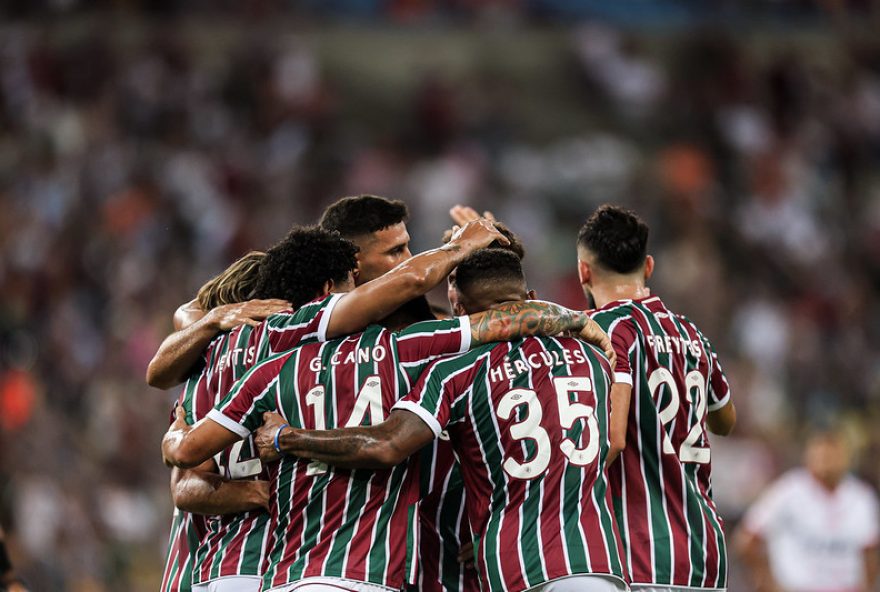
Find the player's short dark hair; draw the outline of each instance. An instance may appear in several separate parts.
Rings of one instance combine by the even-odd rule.
[[[649,229],[646,223],[632,211],[616,206],[606,204],[599,207],[587,220],[578,234],[578,245],[585,248],[594,254],[602,266],[617,273],[626,274],[637,270],[646,260]]]
[[[456,269],[455,285],[459,292],[468,293],[476,286],[490,286],[494,283],[503,282],[525,282],[525,279],[520,258],[513,252],[505,248],[484,248],[476,251],[463,260]]]
[[[273,298],[286,299],[296,309],[316,298],[327,281],[344,282],[351,271],[357,267],[356,255],[358,248],[350,241],[333,232],[314,226],[304,227],[294,227],[285,238],[267,251],[262,263],[254,292],[254,298]]]
[[[402,201],[371,195],[360,195],[340,199],[325,210],[318,225],[324,229],[337,232],[342,236],[349,239],[369,234],[384,229],[402,222],[406,222],[408,218],[408,208]]]

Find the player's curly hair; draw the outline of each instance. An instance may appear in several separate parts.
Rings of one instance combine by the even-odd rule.
[[[320,227],[326,230],[338,232],[341,236],[350,239],[369,234],[384,229],[402,222],[406,222],[408,218],[408,208],[402,201],[389,199],[373,195],[364,195],[345,197],[340,199],[325,210],[319,223]]]
[[[230,265],[227,269],[208,281],[199,289],[196,298],[200,308],[204,311],[208,311],[218,306],[243,302],[253,298],[254,289],[257,281],[260,266],[265,256],[265,252],[257,251],[251,251]]]
[[[633,272],[643,265],[646,259],[649,228],[645,222],[630,210],[608,204],[599,207],[587,220],[578,234],[578,246],[586,249],[595,254],[600,265],[617,273],[626,274]]]
[[[476,251],[463,260],[457,267],[455,285],[457,290],[463,294],[468,294],[476,286],[483,286],[490,285],[495,282],[526,282],[520,258],[512,251],[507,248],[485,248]]]
[[[333,232],[314,226],[294,227],[284,239],[268,250],[260,268],[255,290],[255,298],[276,298],[288,300],[296,309],[320,296],[326,282],[331,281],[337,284],[346,281],[349,273],[357,267],[356,255],[358,248],[350,241]]]

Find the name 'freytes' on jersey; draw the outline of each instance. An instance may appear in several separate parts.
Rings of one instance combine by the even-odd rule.
[[[676,353],[681,354],[686,347],[692,357],[700,357],[702,350],[699,340],[691,340],[673,335],[652,335],[650,334],[646,336],[647,344],[653,349],[661,353]]]
[[[547,351],[531,354],[521,359],[505,359],[502,365],[491,368],[489,372],[491,382],[497,382],[503,380],[511,380],[520,374],[528,372],[529,368],[536,369],[543,367],[552,367],[564,365],[583,364],[588,363],[584,354],[580,349],[569,350],[564,349],[560,352],[556,351]]]
[[[336,366],[344,364],[356,364],[376,362],[381,362],[387,357],[387,350],[383,345],[379,344],[371,347],[363,347],[345,352],[338,350],[332,355],[329,361],[330,366]],[[324,368],[321,357],[315,357],[309,363],[309,369],[315,372],[321,372]]]

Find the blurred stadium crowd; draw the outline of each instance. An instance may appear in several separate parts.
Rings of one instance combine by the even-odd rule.
[[[439,68],[412,73],[402,92],[352,95],[343,79],[326,74],[321,53],[305,35],[239,35],[198,47],[167,23],[155,23],[135,35],[109,25],[57,29],[50,35],[40,25],[5,26],[0,46],[0,521],[10,530],[19,568],[37,590],[155,590],[171,511],[159,447],[174,393],[163,394],[144,385],[144,368],[170,326],[171,311],[235,256],[279,239],[291,223],[313,221],[325,204],[342,195],[369,192],[405,200],[410,207],[414,252],[438,244],[450,206],[460,202],[491,210],[525,238],[529,279],[542,297],[584,308],[575,272],[575,235],[586,214],[605,200],[632,206],[650,222],[657,269],[652,287],[674,309],[686,312],[716,344],[733,386],[740,419],[734,438],[713,443],[714,484],[721,509],[731,526],[771,478],[798,461],[804,427],[842,421],[864,459],[876,459],[880,446],[880,41],[820,31],[809,43],[704,30],[678,36],[624,32],[597,25],[557,32],[570,64],[572,103],[592,118],[564,132],[541,133],[541,112],[526,117],[511,105],[529,80],[502,81],[481,74],[463,81]],[[880,466],[874,460],[856,467],[874,486],[880,484]]]

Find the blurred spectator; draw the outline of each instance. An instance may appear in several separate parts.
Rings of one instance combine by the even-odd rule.
[[[850,452],[841,434],[833,432],[820,432],[809,436],[804,453],[804,467],[787,472],[768,488],[746,513],[738,535],[736,546],[751,570],[751,578],[757,592],[837,592],[872,591],[876,585],[880,566],[878,555],[880,524],[877,495],[867,484],[849,474]]]

